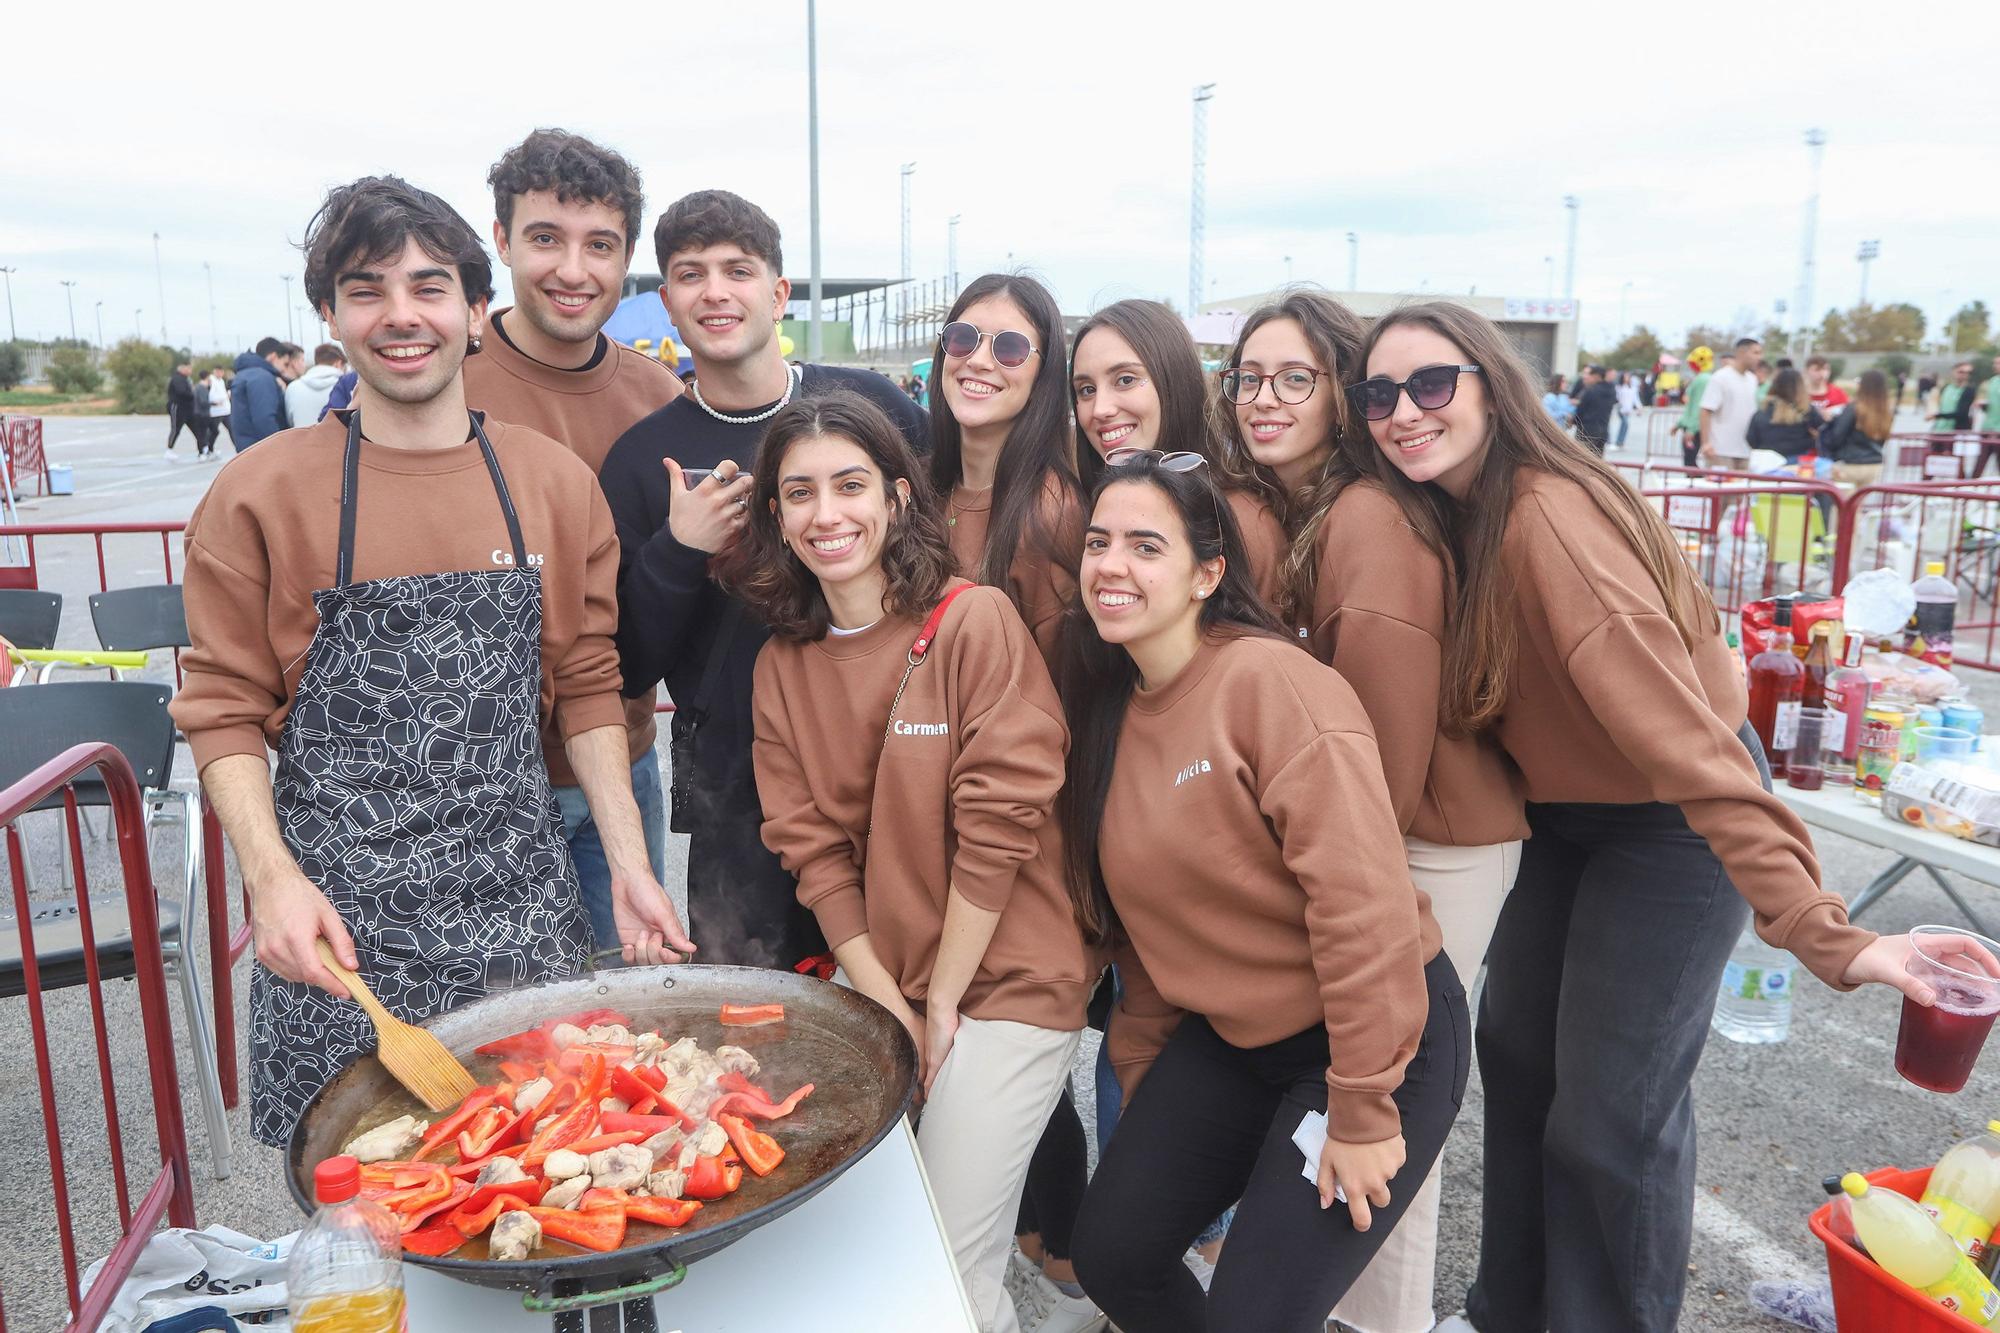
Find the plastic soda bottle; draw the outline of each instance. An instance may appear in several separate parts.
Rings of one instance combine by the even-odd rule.
[[[1855,1229],[1871,1257],[1890,1275],[1982,1328],[2000,1329],[2000,1293],[1918,1204],[1891,1190],[1873,1188],[1856,1172],[1842,1176],[1842,1187],[1850,1197]]]
[[[1925,574],[1911,584],[1918,604],[1906,634],[1907,642],[1905,651],[1948,670],[1952,664],[1957,587],[1946,575],[1943,561],[1928,561],[1925,566]]]
[[[1955,1145],[1937,1162],[1920,1203],[1923,1208],[1975,1263],[1983,1257],[2000,1219],[2000,1120],[1989,1121],[1985,1132]]]
[[[320,1206],[295,1243],[288,1262],[287,1287],[294,1333],[407,1333],[407,1317],[402,1287],[400,1226],[382,1205],[358,1197],[360,1178],[357,1158],[344,1154],[321,1161],[314,1170],[315,1195]]]

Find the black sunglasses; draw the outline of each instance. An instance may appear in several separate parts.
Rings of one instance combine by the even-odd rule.
[[[1028,335],[1011,329],[988,335],[969,322],[955,321],[945,325],[940,334],[940,344],[945,356],[958,359],[971,356],[984,339],[991,337],[993,359],[1003,367],[1018,368],[1041,350],[1033,345]]]
[[[1412,402],[1421,410],[1432,411],[1448,405],[1454,399],[1459,375],[1481,371],[1478,365],[1445,365],[1422,366],[1401,383],[1379,375],[1349,387],[1348,391],[1357,408],[1368,421],[1386,420],[1393,415],[1401,392],[1407,391]]]
[[[1152,459],[1162,471],[1187,472],[1207,464],[1207,459],[1199,453],[1188,451],[1169,452],[1136,446],[1113,448],[1103,458],[1108,467],[1122,467],[1137,463],[1144,459]]]

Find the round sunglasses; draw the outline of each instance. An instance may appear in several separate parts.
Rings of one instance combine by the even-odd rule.
[[[1162,471],[1187,472],[1206,464],[1207,459],[1199,453],[1188,451],[1169,452],[1137,446],[1123,446],[1111,450],[1103,456],[1107,467],[1121,467],[1137,463],[1144,459],[1152,459]]]
[[[1414,405],[1421,410],[1430,411],[1441,409],[1453,400],[1461,374],[1480,373],[1481,366],[1443,364],[1421,367],[1399,382],[1380,375],[1351,386],[1348,391],[1357,408],[1368,421],[1386,420],[1393,415],[1400,395],[1406,391]]]
[[[1007,330],[991,334],[984,333],[970,322],[955,321],[945,325],[940,334],[940,346],[947,357],[961,359],[971,356],[985,339],[991,338],[993,359],[1000,365],[1009,368],[1018,368],[1041,350],[1033,345],[1028,335],[1017,331]]]

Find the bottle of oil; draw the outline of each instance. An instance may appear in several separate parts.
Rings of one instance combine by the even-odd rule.
[[[402,1285],[400,1228],[393,1215],[377,1203],[359,1198],[359,1163],[353,1156],[342,1155],[320,1162],[314,1172],[315,1194],[320,1207],[299,1236],[288,1261],[287,1286],[294,1333],[408,1333]]]

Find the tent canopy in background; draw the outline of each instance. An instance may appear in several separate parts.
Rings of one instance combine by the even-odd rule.
[[[637,347],[644,341],[642,350],[657,357],[662,340],[671,340],[678,354],[676,372],[684,372],[692,368],[692,363],[657,291],[645,290],[623,299],[602,331],[616,341]]]

